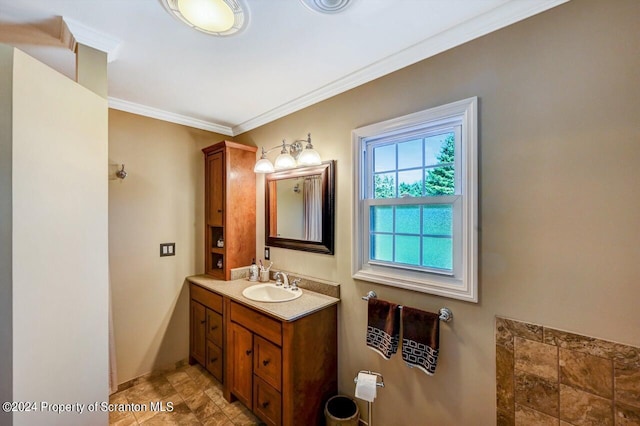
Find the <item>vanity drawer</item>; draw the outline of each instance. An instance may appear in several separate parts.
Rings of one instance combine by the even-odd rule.
[[[253,403],[253,410],[255,414],[267,424],[273,426],[277,426],[281,425],[282,409],[281,393],[276,390],[257,376],[254,376]]]
[[[222,341],[222,335],[223,324],[222,315],[208,308],[206,312],[207,316],[207,340],[212,342],[219,346],[223,346]]]
[[[221,382],[223,381],[222,372],[223,363],[223,359],[222,350],[216,345],[209,341],[207,345],[206,369],[217,379]]]
[[[190,287],[191,299],[192,299],[197,301],[209,308],[214,310],[218,312],[218,313],[222,313],[222,296],[221,296],[192,283]]]
[[[242,325],[257,334],[280,346],[282,345],[282,336],[281,323],[265,315],[232,301],[230,309],[230,320]]]
[[[281,390],[282,364],[282,358],[281,349],[277,346],[264,339],[256,335],[254,337],[254,365],[253,372],[274,388],[279,391]]]

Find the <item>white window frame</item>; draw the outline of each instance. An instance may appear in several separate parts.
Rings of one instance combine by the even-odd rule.
[[[478,302],[477,256],[478,248],[478,211],[477,109],[478,99],[474,97],[352,130],[354,164],[353,187],[353,225],[352,277],[356,279],[473,302]],[[372,175],[365,156],[367,140],[382,138],[392,139],[396,136],[438,127],[456,125],[461,125],[460,138],[456,138],[455,164],[456,194],[449,196],[435,197],[446,203],[453,201],[454,211],[453,244],[454,248],[453,273],[397,265],[369,260],[369,206],[380,203],[366,198],[369,191],[367,177]],[[392,200],[392,204],[416,203],[414,201],[398,198]]]

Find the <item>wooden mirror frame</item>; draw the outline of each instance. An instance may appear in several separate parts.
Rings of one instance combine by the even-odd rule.
[[[286,170],[267,174],[265,178],[265,245],[267,246],[334,255],[335,191],[335,159],[318,165]],[[321,175],[322,183],[322,241],[316,241],[302,240],[270,236],[274,234],[271,230],[275,228],[277,220],[275,213],[277,209],[276,200],[276,184],[278,180],[306,176],[311,175]]]

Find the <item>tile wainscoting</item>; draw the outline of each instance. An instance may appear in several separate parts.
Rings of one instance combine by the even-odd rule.
[[[504,318],[496,317],[495,331],[496,349],[497,425],[545,425],[574,426],[586,425],[617,426],[640,425],[640,348],[571,333],[543,326]]]

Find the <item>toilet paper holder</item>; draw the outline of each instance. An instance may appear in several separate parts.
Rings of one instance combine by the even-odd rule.
[[[377,381],[376,386],[379,387],[385,387],[383,377],[380,373],[369,371],[371,370],[360,370],[358,374],[363,373],[365,373],[377,376],[378,378],[379,376],[379,381]],[[357,375],[354,379],[354,383],[356,383],[358,382]]]
[[[385,388],[383,376],[379,373],[368,370],[360,370],[358,374],[365,373],[377,376],[376,379],[376,387],[380,387]],[[372,402],[367,402],[367,408],[368,414],[367,421],[366,425],[373,426],[372,419]],[[358,381],[357,374],[353,382],[357,384]],[[360,421],[365,423],[362,420]]]

